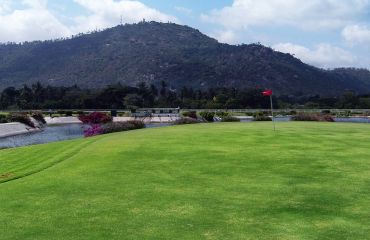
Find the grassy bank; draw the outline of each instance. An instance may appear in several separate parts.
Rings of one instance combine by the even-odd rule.
[[[85,139],[0,151],[0,239],[368,239],[370,235],[370,184],[370,124],[310,123],[278,123],[278,130],[275,134],[271,129],[271,123],[238,123],[204,124],[140,130]]]

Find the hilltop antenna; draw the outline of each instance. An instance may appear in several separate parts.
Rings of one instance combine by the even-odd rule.
[[[120,24],[123,25],[123,16],[121,14],[120,19]]]

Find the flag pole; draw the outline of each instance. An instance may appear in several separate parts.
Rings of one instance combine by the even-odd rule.
[[[276,129],[274,117],[273,102],[272,97],[272,93],[270,96],[271,109],[272,119],[274,131],[276,131]]]

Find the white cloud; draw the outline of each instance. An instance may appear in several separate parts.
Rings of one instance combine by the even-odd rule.
[[[27,6],[31,8],[41,9],[45,9],[47,6],[47,0],[24,0],[22,1],[23,5]]]
[[[343,29],[342,34],[343,38],[349,43],[353,45],[354,44],[370,44],[370,28],[366,27],[368,26],[360,25],[350,25],[352,26],[348,26]]]
[[[177,18],[169,15],[164,14],[157,10],[149,7],[142,3],[138,1],[124,0],[119,1],[109,0],[73,0],[77,3],[91,12],[91,14],[87,16],[80,16],[75,18],[76,24],[73,28],[73,32],[83,32],[97,28],[100,28],[98,29],[114,26],[120,23],[121,17],[124,23],[133,23],[141,21],[144,19],[150,21],[168,22],[169,21],[174,22],[178,22]]]
[[[11,0],[2,0],[4,1],[0,1],[0,14],[4,14],[9,11],[11,10]]]
[[[307,48],[303,46],[290,43],[281,43],[273,46],[274,49],[281,52],[293,54],[304,62],[311,64],[315,66],[325,68],[348,67],[355,65],[355,64],[358,59],[349,52],[341,48],[333,46],[329,44],[321,44],[317,45],[312,49]]]
[[[340,28],[346,25],[359,15],[366,14],[366,8],[370,7],[370,0],[308,0],[310,1],[294,0],[234,0],[233,5],[220,9],[211,11],[210,13],[202,15],[202,19],[206,21],[223,25],[224,27],[237,29],[246,28],[253,26],[276,25],[289,25],[312,30],[321,29],[335,29]]]
[[[188,15],[192,15],[193,12],[192,9],[187,8],[179,6],[177,6],[176,5],[175,10],[183,14]]]
[[[22,1],[28,8],[21,10],[14,10],[10,11],[9,8],[6,13],[0,14],[0,42],[9,42],[7,41],[16,42],[38,40],[44,40],[63,36],[67,36],[71,34],[71,31],[46,9],[45,1],[31,0]]]
[[[217,39],[219,42],[224,43],[230,44],[234,44],[238,43],[238,39],[239,40],[237,35],[234,31],[228,30],[224,30],[226,31],[219,30],[221,31],[216,31],[210,34],[213,38]]]
[[[16,42],[52,39],[69,36],[76,33],[85,32],[96,29],[101,29],[114,26],[119,24],[122,16],[123,23],[132,23],[141,21],[142,19],[164,22],[170,21],[177,22],[176,18],[149,7],[138,1],[120,0],[122,1],[106,0],[73,0],[78,4],[89,11],[90,13],[86,15],[81,15],[72,19],[72,24],[68,25],[62,23],[59,19],[47,6],[48,0],[22,0],[23,9],[12,9],[12,1],[8,0],[0,0],[0,42]]]

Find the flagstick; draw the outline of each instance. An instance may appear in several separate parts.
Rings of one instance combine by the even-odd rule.
[[[270,95],[271,110],[272,118],[273,126],[275,132],[276,130],[276,128],[274,118],[273,104],[272,95]]]

